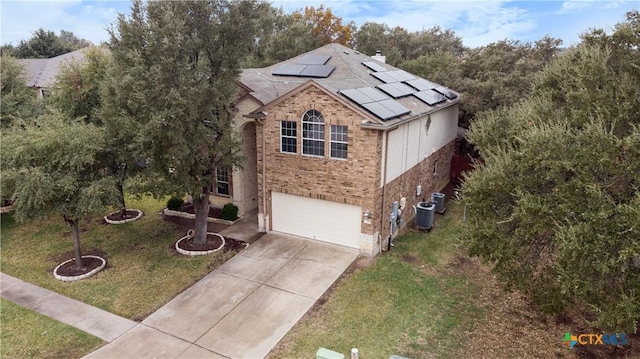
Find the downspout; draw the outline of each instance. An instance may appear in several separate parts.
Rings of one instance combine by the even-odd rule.
[[[266,200],[266,145],[264,119],[256,119],[262,128],[261,132],[262,142],[262,194],[263,204],[262,202],[263,208],[263,226],[266,233],[267,231],[266,214],[266,207],[267,209]]]
[[[387,173],[388,151],[388,142],[389,132],[387,129],[384,134],[385,138],[384,158],[385,160],[383,164],[383,188],[381,208],[380,215],[381,213],[381,223],[379,239],[380,251],[381,253],[383,250],[382,243],[382,239],[384,228],[385,212],[386,186]]]

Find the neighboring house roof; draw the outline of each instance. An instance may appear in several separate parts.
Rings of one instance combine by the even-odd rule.
[[[75,61],[82,61],[85,57],[84,51],[89,48],[85,48],[74,51],[48,59],[17,59],[18,62],[24,65],[27,77],[27,84],[29,87],[44,88],[48,88],[52,86],[59,71],[62,65],[68,63]]]
[[[452,90],[449,98],[431,106],[417,98],[414,93],[393,99],[410,112],[400,115],[385,119],[377,115],[365,105],[359,104],[343,94],[344,90],[349,90],[361,88],[371,88],[380,91],[379,86],[386,87],[386,82],[378,78],[386,79],[380,73],[395,71],[420,79],[418,76],[407,73],[388,64],[381,63],[365,55],[339,44],[329,44],[280,63],[264,68],[244,69],[241,74],[240,81],[252,89],[251,95],[265,105],[253,113],[251,117],[257,116],[259,112],[264,111],[273,104],[280,102],[279,98],[285,95],[289,96],[296,92],[296,87],[300,91],[306,87],[301,85],[311,81],[326,91],[344,99],[347,105],[365,114],[369,119],[371,127],[387,128],[410,119],[432,112],[459,102],[459,94]],[[330,57],[325,65],[336,67],[325,77],[304,76],[298,75],[289,76],[273,75],[274,71],[281,72],[287,72],[286,68],[302,68],[297,64],[310,57],[315,58]],[[407,82],[397,81],[401,87],[408,86]],[[362,62],[373,63],[373,66],[365,66]],[[437,88],[441,85],[425,81]],[[416,94],[419,89],[413,89]]]

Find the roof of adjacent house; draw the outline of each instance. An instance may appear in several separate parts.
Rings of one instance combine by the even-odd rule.
[[[242,71],[240,81],[252,90],[251,95],[265,105],[254,112],[254,115],[266,110],[271,104],[280,102],[282,96],[288,96],[308,86],[301,86],[311,81],[326,92],[346,101],[342,101],[367,116],[372,127],[379,126],[386,128],[396,124],[449,106],[459,101],[459,94],[443,86],[426,80],[339,44],[329,44],[272,66],[261,68],[246,69]]]
[[[88,48],[84,48],[51,58],[45,59],[17,59],[18,62],[24,65],[27,79],[27,86],[39,88],[50,88],[54,83],[58,72],[63,64],[75,61],[83,61],[85,57],[84,51]]]

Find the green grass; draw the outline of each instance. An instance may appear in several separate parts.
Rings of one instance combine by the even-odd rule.
[[[358,347],[361,358],[387,358],[393,354],[401,355],[411,358],[456,357],[455,352],[464,345],[464,332],[470,330],[477,318],[482,315],[482,309],[475,304],[473,298],[478,292],[478,288],[469,277],[452,267],[452,260],[461,253],[458,235],[461,224],[461,208],[456,204],[450,202],[446,217],[437,216],[437,226],[429,233],[411,232],[396,238],[393,249],[389,252],[381,254],[370,266],[357,270],[340,281],[327,301],[320,309],[310,314],[291,331],[271,354],[273,358],[293,358],[310,357],[322,346],[347,355],[353,347]]]
[[[69,228],[60,217],[53,217],[46,220],[29,222],[24,224],[16,223],[11,216],[2,215],[0,264],[3,272],[48,289],[130,319],[141,320],[186,288],[231,257],[233,253],[217,253],[207,256],[187,257],[174,253],[173,243],[184,234],[171,223],[164,222],[158,214],[166,202],[148,198],[137,200],[129,198],[128,207],[144,210],[145,216],[138,221],[121,225],[111,225],[103,224],[102,218],[93,218],[82,222],[81,242],[84,252],[103,251],[108,263],[107,268],[95,276],[85,280],[67,283],[54,279],[52,271],[61,260],[60,256],[73,250],[73,244],[68,234]]]
[[[62,323],[24,308],[3,299],[0,302],[0,311],[2,316],[0,354],[1,358],[75,358],[83,356],[102,346],[105,342],[98,338]]]

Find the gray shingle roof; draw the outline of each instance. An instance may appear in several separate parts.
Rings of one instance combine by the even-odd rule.
[[[24,65],[27,79],[27,87],[48,88],[52,86],[55,81],[55,77],[63,64],[75,61],[82,61],[85,57],[84,52],[89,48],[85,48],[47,59],[18,59],[18,62]]]
[[[371,74],[376,72],[364,65],[363,62],[373,62],[391,71],[401,70],[388,64],[384,64],[340,44],[329,44],[285,61],[268,67],[247,69],[242,71],[240,81],[254,91],[250,94],[266,105],[295,88],[308,81],[312,80],[328,91],[344,98],[355,107],[360,107],[352,102],[338,92],[342,90],[367,87],[374,88],[385,83]],[[331,56],[326,65],[335,65],[335,70],[326,78],[319,78],[273,75],[274,70],[284,64],[295,64],[306,55],[327,55]],[[419,114],[430,112],[438,108],[447,106],[460,100],[459,98],[449,99],[442,103],[430,106],[413,96],[408,96],[395,99],[412,112],[390,122],[395,122],[412,117]],[[372,113],[372,118],[377,119]]]

